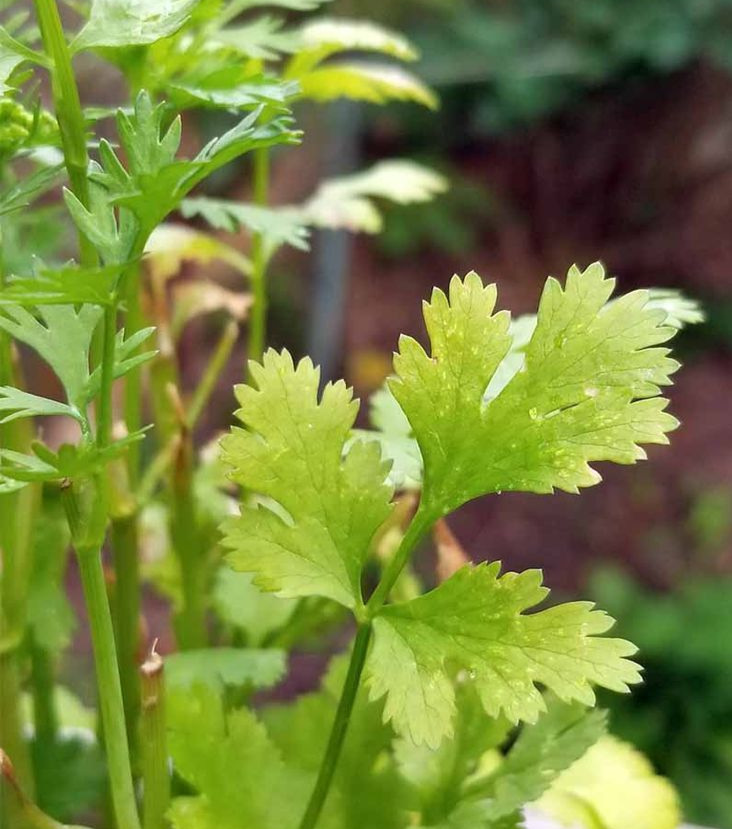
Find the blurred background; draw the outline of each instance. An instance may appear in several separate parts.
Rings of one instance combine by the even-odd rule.
[[[323,174],[345,173],[390,156],[412,158],[436,168],[450,180],[450,190],[427,204],[385,207],[383,232],[371,237],[320,231],[313,240],[314,257],[290,251],[279,254],[270,268],[269,343],[314,356],[328,377],[344,376],[363,401],[383,383],[400,332],[424,339],[420,304],[434,285],[445,287],[451,275],[473,269],[499,286],[499,303],[517,313],[534,311],[546,275],[562,277],[572,262],[584,266],[599,258],[617,278],[621,292],[651,286],[680,289],[703,304],[707,322],[684,330],[675,345],[684,366],[670,392],[673,413],[683,422],[670,447],[651,448],[648,462],[633,468],[601,468],[605,483],[578,496],[559,494],[549,498],[508,494],[467,505],[450,520],[453,532],[474,560],[501,559],[508,569],[542,567],[557,595],[591,597],[620,619],[619,634],[639,644],[647,682],[628,699],[603,699],[613,710],[613,730],[642,749],[678,786],[689,821],[732,829],[732,1],[714,0],[335,0],[327,13],[366,17],[405,32],[422,51],[416,71],[441,97],[438,113],[404,103],[379,108],[350,103],[297,112],[306,137],[303,149],[274,155],[272,202],[286,204],[299,201]],[[229,388],[242,372],[240,352],[201,426],[201,441],[227,425],[232,405]],[[184,365],[195,379],[205,352],[206,326],[192,326],[182,342]],[[232,198],[248,196],[250,175],[241,167],[221,173],[209,193]],[[119,100],[113,76],[102,85],[92,60],[83,82],[86,97],[101,105]],[[193,143],[208,135],[218,115],[196,113]]]

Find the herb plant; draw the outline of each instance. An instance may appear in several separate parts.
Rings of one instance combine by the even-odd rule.
[[[505,491],[575,491],[600,482],[593,462],[633,463],[677,425],[659,394],[678,366],[663,345],[694,311],[678,296],[638,291],[611,301],[614,284],[599,264],[546,283],[536,317],[515,320],[495,309],[497,290],[472,272],[424,305],[430,350],[402,337],[391,381],[373,400],[374,430],[354,430],[358,405],[343,382],[324,385],[311,361],[264,349],[267,265],[280,245],[305,246],[309,225],[377,231],[376,197],[410,203],[430,198],[445,186],[438,175],[410,163],[390,161],[344,179],[322,183],[306,203],[274,208],[266,203],[270,151],[299,142],[289,108],[300,96],[322,101],[345,95],[372,102],[405,99],[433,106],[430,90],[395,64],[361,63],[345,55],[374,52],[402,61],[415,57],[404,38],[370,24],[316,19],[294,28],[269,15],[238,20],[255,2],[93,0],[75,37],[67,38],[54,0],[36,0],[33,19],[5,4],[6,24],[0,31],[0,228],[3,240],[0,303],[0,538],[3,552],[0,721],[2,816],[13,826],[54,829],[89,812],[119,829],[314,828],[521,826],[524,805],[540,800],[559,816],[579,800],[576,765],[591,746],[615,768],[629,769],[615,743],[598,743],[605,716],[593,711],[595,685],[622,692],[640,679],[632,644],[605,636],[613,620],[586,602],[535,609],[547,596],[539,571],[501,574],[500,563],[441,567],[439,585],[425,591],[409,563],[432,529],[450,538],[444,519],[468,500]],[[59,656],[69,643],[75,619],[61,584],[70,542],[81,578],[97,677],[100,740],[94,714],[54,681]],[[193,432],[237,340],[237,322],[249,316],[249,383],[236,387],[240,421],[215,452],[195,446]],[[251,698],[281,681],[288,651],[326,642],[350,617],[357,628],[349,654],[332,660],[320,689],[287,704]],[[71,58],[90,50],[118,66],[130,86],[132,104],[116,112],[116,142],[100,137],[107,111],[82,107]],[[184,394],[175,346],[189,319],[209,308],[229,316],[193,393]],[[250,279],[250,299],[208,283],[172,291],[167,280],[189,259],[220,258]],[[178,652],[163,658],[140,635],[142,580],[170,599]],[[63,243],[51,234],[32,262],[26,250],[47,218],[36,202],[62,182],[65,190],[52,215],[70,217],[78,239],[78,259],[64,261]],[[195,189],[214,173],[245,156],[253,158],[254,204],[208,197]],[[235,113],[232,125],[191,154],[182,153],[182,111],[196,107]],[[59,396],[44,396],[26,387],[17,347],[33,350],[59,381]],[[676,815],[673,795],[644,766],[637,799],[664,805],[651,829],[670,828]],[[249,257],[217,236],[164,222],[176,211],[230,232],[244,226],[253,234]],[[29,66],[50,73],[53,117],[43,109]],[[63,423],[63,439],[43,441],[39,419]],[[268,5],[304,12],[320,4],[314,0],[276,0]],[[102,553],[109,547],[113,579],[106,579]],[[604,802],[587,799],[587,809],[604,815]]]

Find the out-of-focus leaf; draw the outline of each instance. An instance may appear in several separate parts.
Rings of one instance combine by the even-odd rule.
[[[282,19],[263,14],[250,22],[245,24],[220,30],[214,35],[215,41],[235,50],[251,59],[269,61],[277,59],[282,53],[291,53],[299,48],[300,38],[297,32],[283,29],[284,23]]]
[[[279,597],[273,594],[261,591],[253,582],[253,575],[249,573],[238,573],[225,566],[218,571],[212,599],[215,608],[222,620],[240,630],[246,635],[248,646],[259,647],[267,636],[283,627],[292,615],[298,600]]]
[[[27,603],[27,622],[33,637],[34,645],[55,654],[68,646],[76,623],[75,615],[64,588],[64,580],[70,536],[66,519],[59,505],[45,500],[43,509],[34,520],[32,542],[33,568],[31,573]]]
[[[375,104],[384,104],[390,101],[408,101],[420,104],[431,109],[437,108],[438,102],[436,94],[415,75],[399,66],[371,62],[341,61],[318,67],[299,78],[302,96],[317,101],[324,102],[343,97]]]
[[[611,736],[599,740],[585,755],[562,774],[536,805],[539,810],[551,816],[562,825],[592,829],[677,829],[681,820],[678,798],[672,785],[665,779],[655,774],[651,765],[643,755],[631,746]]]
[[[151,235],[145,248],[146,259],[153,279],[165,280],[178,274],[186,261],[192,261],[204,265],[215,259],[225,262],[243,273],[248,274],[251,269],[251,262],[236,249],[226,244],[215,237],[181,224],[165,223],[157,227]],[[189,216],[186,205],[199,199],[189,199],[184,202],[182,213]]]
[[[0,423],[7,423],[20,418],[39,416],[48,416],[61,415],[71,417],[83,423],[83,417],[77,409],[67,404],[45,398],[8,386],[0,386]]]
[[[428,168],[408,160],[389,160],[378,163],[368,170],[359,173],[325,181],[299,210],[304,222],[320,227],[374,233],[378,233],[382,226],[381,216],[373,200],[378,199],[404,204],[427,202],[447,189],[447,183],[443,176]]]
[[[171,327],[174,338],[178,338],[186,325],[195,317],[220,311],[224,311],[233,319],[239,322],[245,320],[252,304],[252,299],[249,294],[239,293],[227,289],[213,282],[202,280],[194,280],[177,285],[173,288],[174,310]]]
[[[62,164],[53,164],[48,166],[42,165],[29,175],[24,177],[0,193],[0,216],[24,207],[57,184],[61,178],[64,169]]]
[[[229,232],[233,232],[243,227],[253,233],[261,234],[269,251],[273,251],[284,244],[303,250],[308,250],[308,230],[295,208],[267,208],[254,205],[204,197],[186,199],[181,206],[182,215],[187,218],[199,215],[214,228]]]
[[[239,72],[228,69],[214,73],[201,78],[177,82],[169,87],[173,99],[183,107],[194,105],[234,110],[245,109],[265,105],[276,110],[286,110],[288,101],[295,96],[299,88],[296,82],[282,82],[275,78],[262,75],[244,76]]]
[[[333,55],[343,52],[371,52],[380,53],[402,61],[417,60],[418,53],[411,43],[402,35],[368,21],[333,18],[321,18],[306,22],[296,31],[299,42],[297,52],[285,69],[285,77],[300,78],[304,76],[320,63]]]
[[[88,21],[72,43],[71,47],[73,51],[101,47],[124,47],[150,44],[173,34],[185,24],[200,0],[93,0]]]
[[[171,688],[188,688],[195,685],[208,685],[218,689],[223,686],[261,688],[267,688],[273,686],[283,677],[285,669],[285,655],[283,651],[271,649],[257,649],[214,648],[210,649],[191,650],[173,654],[165,658],[166,681]]]

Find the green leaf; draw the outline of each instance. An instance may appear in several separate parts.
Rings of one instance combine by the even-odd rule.
[[[470,809],[476,815],[480,813],[483,821],[492,822],[512,815],[540,797],[560,774],[583,756],[606,732],[606,713],[598,710],[588,712],[579,704],[567,705],[550,699],[547,711],[534,725],[524,726],[518,738],[496,770],[484,780],[472,784],[471,797],[463,800],[456,808],[456,814]]]
[[[495,286],[484,287],[476,273],[450,283],[450,300],[438,289],[423,310],[433,350],[430,357],[414,339],[402,336],[395,365],[398,375],[389,385],[411,425],[425,463],[425,507],[442,516],[478,495],[507,489],[547,493],[557,488],[572,492],[599,482],[600,476],[589,464],[600,459],[629,464],[645,457],[642,443],[668,443],[666,433],[679,425],[665,410],[667,401],[656,396],[678,366],[665,348],[655,347],[672,337],[676,330],[665,324],[665,311],[647,308],[648,292],[638,290],[607,305],[615,281],[607,278],[599,263],[582,272],[571,268],[564,291],[554,278],[547,281],[541,300],[536,328],[525,350],[524,364],[494,399],[484,400],[485,391],[511,346],[508,313],[493,314],[496,298]]]
[[[396,490],[417,490],[421,488],[423,472],[420,450],[413,436],[410,424],[388,387],[384,386],[370,397],[370,419],[374,429],[370,430],[363,429],[354,431],[354,437],[365,441],[373,440],[379,443],[383,457],[393,463],[389,473],[389,480]]]
[[[309,792],[310,776],[285,767],[280,755],[252,711],[244,708],[225,715],[218,694],[203,686],[196,686],[192,690],[172,692],[167,701],[168,741],[176,772],[199,794],[174,798],[168,816],[174,829],[239,829],[245,826],[260,829],[295,829]]]
[[[297,53],[285,69],[285,77],[300,78],[323,61],[341,52],[370,52],[383,54],[402,61],[414,61],[420,56],[411,43],[403,35],[367,21],[333,18],[322,18],[306,22],[296,32],[298,40]]]
[[[373,200],[382,199],[401,204],[423,203],[429,201],[447,189],[447,182],[441,175],[419,164],[406,160],[390,160],[380,162],[367,170],[351,175],[325,181],[299,210],[304,223],[331,229],[347,229],[355,232],[378,233],[382,227],[381,216]]]
[[[284,21],[280,18],[267,15],[261,15],[250,22],[239,26],[222,29],[215,33],[214,38],[216,42],[252,59],[266,61],[275,61],[282,53],[291,53],[298,49],[301,42],[297,32],[283,29]]]
[[[294,208],[266,208],[255,205],[205,197],[185,199],[181,207],[181,214],[187,218],[199,215],[213,228],[233,232],[243,227],[264,237],[266,249],[271,253],[283,244],[289,245],[302,250],[308,250],[308,230]]]
[[[553,817],[563,825],[603,829],[677,829],[681,820],[678,797],[672,785],[665,779],[656,775],[647,759],[631,746],[611,736],[607,736],[598,741],[584,756],[562,774],[547,793],[537,802],[537,808]]]
[[[56,185],[61,178],[64,168],[62,164],[41,165],[35,170],[0,192],[0,216],[23,208]]]
[[[281,680],[285,672],[285,654],[281,650],[221,648],[210,649],[191,650],[169,655],[165,660],[166,680],[170,688],[186,688],[195,685],[208,685],[216,689],[223,686],[242,687],[247,686],[258,689],[272,687]]]
[[[245,634],[249,645],[255,647],[260,646],[267,636],[285,626],[295,610],[298,602],[294,599],[286,599],[262,591],[254,585],[252,574],[235,572],[227,567],[223,567],[218,571],[212,598],[213,604],[220,618]]]
[[[504,718],[494,719],[487,717],[474,686],[467,676],[458,675],[455,685],[457,714],[453,739],[443,741],[435,749],[423,744],[418,745],[405,736],[395,739],[394,752],[399,771],[411,788],[424,823],[431,824],[447,818],[461,800],[464,786],[475,779],[486,763],[495,765],[500,757],[499,748],[506,740],[512,725]]]
[[[261,588],[288,596],[322,595],[351,608],[361,604],[361,571],[374,533],[390,513],[391,489],[384,483],[387,471],[375,445],[356,442],[343,458],[343,449],[359,407],[342,381],[326,385],[319,400],[319,371],[305,358],[295,367],[289,353],[269,350],[261,365],[254,363],[250,367],[256,387],[238,386],[235,391],[242,408],[236,413],[244,425],[222,441],[223,459],[232,469],[231,477],[248,491],[271,498],[278,506],[277,512],[263,505],[242,505],[241,515],[225,524],[225,545],[232,550],[227,559],[234,569],[256,573],[255,582]]]
[[[28,417],[61,415],[68,416],[84,423],[84,418],[78,409],[66,404],[36,395],[8,386],[0,386],[0,413],[8,412],[0,417],[0,423],[7,423],[16,419]]]
[[[298,78],[300,84],[302,97],[321,102],[331,101],[342,97],[377,104],[385,104],[391,101],[410,101],[436,110],[439,101],[433,91],[423,83],[413,74],[398,66],[373,62],[341,61],[336,63],[318,67]]]
[[[0,95],[13,89],[13,84],[9,83],[16,69],[25,62],[29,61],[35,63],[45,63],[43,56],[38,54],[11,35],[4,26],[0,26]]]
[[[293,82],[283,82],[272,76],[248,73],[245,67],[227,67],[223,70],[214,72],[201,77],[185,78],[169,86],[169,90],[174,100],[183,108],[194,105],[228,109],[233,111],[266,105],[274,111],[287,111],[287,103],[298,93],[298,85]]]
[[[117,265],[104,267],[80,267],[73,264],[59,269],[51,269],[41,265],[32,277],[11,276],[4,287],[0,290],[0,306],[11,305],[31,306],[61,304],[76,304],[109,305],[113,300],[113,292],[125,267]]]
[[[173,34],[186,23],[200,0],[92,0],[89,20],[79,33],[71,45],[73,51],[102,47],[111,47],[116,48],[150,44]]]
[[[490,716],[503,715],[512,722],[535,722],[546,705],[535,684],[542,683],[564,701],[577,701],[590,706],[595,700],[592,683],[623,693],[640,678],[637,664],[627,660],[637,649],[625,640],[600,637],[615,621],[588,602],[572,602],[528,614],[524,613],[545,599],[549,591],[541,585],[541,572],[536,570],[499,575],[499,563],[464,568],[434,590],[409,602],[385,607],[374,621],[375,642],[367,666],[374,699],[386,694],[385,713],[399,733],[408,735],[414,742],[437,746],[442,738],[452,735],[456,695],[447,665],[464,669],[474,682],[484,708]]]
[[[89,379],[89,357],[93,335],[102,314],[102,308],[85,304],[77,310],[72,306],[60,306],[48,305],[38,307],[38,317],[18,306],[0,307],[0,328],[17,340],[30,346],[48,363],[63,384],[69,404],[77,410],[77,417],[81,417],[88,401],[87,390]]]

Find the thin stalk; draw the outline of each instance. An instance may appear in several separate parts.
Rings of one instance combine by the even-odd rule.
[[[182,427],[172,470],[172,479],[170,485],[171,508],[170,515],[170,529],[173,546],[180,563],[182,583],[183,606],[176,620],[176,629],[179,647],[183,650],[205,647],[206,641],[205,617],[206,613],[205,580],[205,563],[197,524],[193,488],[193,446],[189,429]]]
[[[31,641],[32,687],[33,711],[34,715],[35,737],[38,742],[45,744],[55,742],[58,726],[54,697],[54,685],[55,677],[53,657],[48,650],[40,646],[35,641]]]
[[[165,717],[164,663],[162,657],[156,653],[154,648],[140,669],[142,688],[142,713],[140,738],[144,792],[143,829],[165,829],[165,816],[170,800],[170,778],[168,766]]]
[[[52,62],[51,77],[55,112],[59,127],[66,166],[72,191],[86,208],[89,203],[89,194],[87,174],[89,160],[87,149],[84,118],[70,54],[55,0],[34,0],[35,7],[45,51]],[[99,261],[94,247],[79,230],[80,262],[86,266],[93,266]]]
[[[43,812],[30,800],[19,782],[16,771],[7,754],[0,747],[0,803],[7,807],[14,820],[31,829],[65,829],[62,825]],[[17,825],[13,822],[11,826]]]
[[[144,320],[140,299],[140,268],[138,259],[142,254],[146,240],[138,239],[132,255],[134,262],[124,278],[124,298],[127,308],[126,323],[125,327],[127,336],[132,336],[144,326]],[[131,434],[139,430],[142,423],[142,373],[141,366],[136,366],[126,375],[124,393],[124,417],[127,433]],[[141,456],[141,446],[139,441],[129,446],[127,455],[130,486],[134,492],[140,474]]]
[[[255,233],[252,242],[252,261],[251,280],[253,303],[250,311],[249,326],[248,359],[257,361],[261,360],[264,348],[266,329],[267,301],[266,282],[267,252],[263,233]],[[253,195],[255,204],[263,207],[267,206],[269,191],[270,157],[268,148],[259,148],[254,151],[254,174]]]
[[[74,493],[69,481],[62,489],[62,497],[73,539],[82,583],[91,634],[108,771],[113,807],[118,829],[140,829],[133,786],[121,687],[112,619],[101,558],[101,545],[92,540],[97,533],[93,528],[94,518],[90,520]]]
[[[394,556],[385,569],[379,584],[366,605],[355,640],[347,675],[326,749],[319,770],[318,777],[299,829],[314,829],[326,800],[343,744],[358,689],[371,635],[371,622],[385,602],[414,549],[430,530],[435,520],[435,512],[421,503]]]
[[[138,673],[140,646],[140,617],[141,611],[139,585],[138,524],[136,511],[113,518],[111,525],[111,536],[115,575],[115,591],[114,616],[118,663],[121,685],[128,742],[134,756],[137,740],[137,725],[140,712],[140,687]]]
[[[394,555],[388,563],[377,586],[366,605],[367,614],[369,619],[373,619],[385,602],[403,570],[415,548],[430,531],[437,518],[435,513],[420,504],[416,513],[401,541]]]
[[[108,445],[110,441],[112,428],[112,388],[114,377],[115,344],[117,320],[116,304],[105,307],[103,323],[103,337],[100,391],[96,439],[98,447],[102,448]]]
[[[209,361],[188,407],[187,423],[189,430],[192,430],[204,409],[228,360],[238,335],[238,325],[232,321],[225,328]]]
[[[328,742],[315,785],[303,817],[299,825],[299,829],[314,829],[327,797],[346,734],[366,658],[372,630],[371,622],[360,625],[356,635],[348,671]]]

